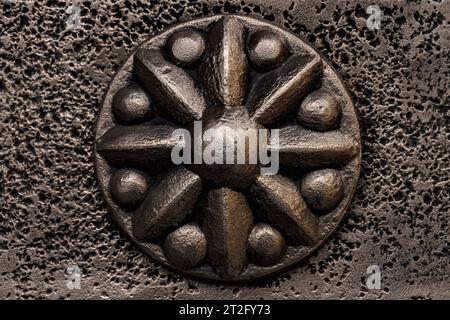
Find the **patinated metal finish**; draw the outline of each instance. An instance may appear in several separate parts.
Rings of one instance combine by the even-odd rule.
[[[353,104],[339,77],[318,52],[296,36],[269,23],[241,16],[214,16],[184,23],[170,28],[142,44],[129,58],[116,75],[106,95],[97,125],[95,148],[97,174],[103,193],[118,224],[142,249],[155,259],[188,275],[210,280],[235,281],[251,280],[274,273],[299,261],[318,247],[338,225],[347,210],[356,187],[360,166],[360,140],[358,123]],[[192,130],[193,120],[202,120],[204,129],[228,126],[238,129],[267,128],[280,130],[278,145],[270,144],[270,151],[279,151],[281,167],[277,175],[261,175],[259,164],[194,164],[187,166],[176,166],[170,161],[171,150],[179,141],[171,137],[175,127]]]

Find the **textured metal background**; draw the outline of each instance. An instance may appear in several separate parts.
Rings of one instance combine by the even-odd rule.
[[[68,30],[66,26],[68,1],[7,1],[0,3],[0,262],[0,298],[261,298],[287,299],[316,298],[450,298],[449,155],[450,125],[449,79],[450,7],[448,0],[432,1],[253,1],[96,1],[80,3],[83,26],[77,30]],[[100,194],[94,175],[92,146],[95,119],[108,84],[117,69],[136,46],[157,31],[178,21],[223,12],[238,13],[266,19],[303,36],[331,62],[346,82],[353,96],[361,122],[363,149],[361,179],[348,216],[337,230],[319,250],[293,270],[256,285],[238,286],[213,285],[184,278],[152,262],[129,241],[113,223]],[[380,30],[370,31],[366,25],[366,7],[379,4],[385,15]],[[366,268],[374,263],[382,268],[382,290],[366,290]],[[80,290],[66,289],[66,267],[77,264],[83,271]]]

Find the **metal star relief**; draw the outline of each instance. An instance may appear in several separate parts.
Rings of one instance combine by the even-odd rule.
[[[119,226],[152,258],[187,275],[208,280],[243,281],[259,278],[281,270],[301,260],[318,247],[336,228],[349,206],[356,187],[360,168],[360,139],[357,118],[351,99],[340,78],[319,53],[295,35],[271,24],[251,18],[231,15],[221,15],[186,22],[168,29],[139,46],[124,64],[114,78],[105,97],[96,128],[95,161],[99,183],[103,194]],[[269,152],[279,154],[280,169],[276,175],[261,174],[261,163],[230,164],[205,163],[173,164],[171,152],[181,141],[173,136],[173,130],[183,128],[193,133],[195,121],[201,121],[203,130],[227,127],[238,129],[279,129],[278,143],[267,140]]]

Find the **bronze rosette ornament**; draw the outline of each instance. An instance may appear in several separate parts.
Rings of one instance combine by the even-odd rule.
[[[320,54],[297,36],[271,24],[251,18],[231,15],[219,15],[190,21],[169,28],[140,45],[117,72],[105,97],[96,128],[95,159],[99,184],[110,210],[118,224],[138,246],[154,259],[187,275],[207,280],[234,281],[247,281],[272,274],[296,263],[316,249],[338,226],[349,206],[357,184],[360,167],[361,148],[358,121],[353,103],[341,79]],[[227,127],[239,129],[278,129],[279,137],[277,144],[268,143],[268,150],[279,154],[280,169],[276,175],[261,175],[261,164],[173,164],[170,152],[181,142],[172,135],[175,129],[183,128],[192,132],[194,121],[202,121],[203,129]]]

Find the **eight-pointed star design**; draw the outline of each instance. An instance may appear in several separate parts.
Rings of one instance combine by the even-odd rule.
[[[113,210],[131,210],[131,222],[121,222],[135,240],[154,253],[155,258],[183,271],[192,269],[192,274],[212,278],[214,273],[221,279],[234,280],[261,268],[260,274],[270,273],[270,268],[279,268],[292,262],[296,253],[288,248],[301,248],[298,256],[303,256],[321,242],[337,224],[351,199],[359,169],[359,133],[353,107],[344,88],[332,70],[318,53],[293,35],[267,24],[253,19],[234,16],[219,16],[176,27],[138,48],[126,65],[128,77],[118,80],[105,104],[110,106],[108,121],[99,121],[99,137],[96,142],[101,180],[109,199],[114,202]],[[225,125],[235,128],[279,128],[279,145],[269,145],[270,150],[279,152],[281,166],[287,170],[272,176],[260,175],[259,165],[239,164],[170,166],[170,153],[179,142],[171,136],[175,128],[192,128],[192,122],[201,119],[205,128],[219,128]],[[249,262],[257,267],[249,267]]]

